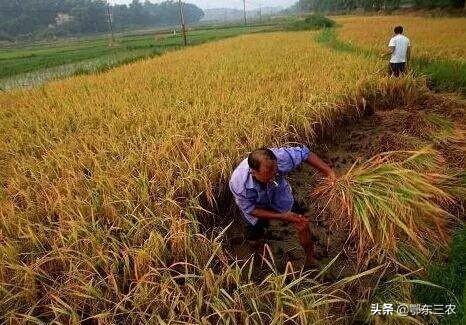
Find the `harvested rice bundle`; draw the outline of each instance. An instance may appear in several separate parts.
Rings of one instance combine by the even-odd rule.
[[[452,196],[439,187],[449,177],[435,172],[441,161],[441,157],[431,149],[423,149],[418,151],[394,151],[380,154],[361,164],[355,163],[346,174],[333,181],[325,180],[317,186],[313,193],[333,215],[335,226],[350,228],[349,237],[355,244],[358,266],[366,264],[374,258],[387,257],[402,263],[407,261],[399,256],[409,247],[415,262],[428,255],[433,249],[446,245],[448,238],[447,230],[449,221],[454,217],[442,207],[455,201]]]

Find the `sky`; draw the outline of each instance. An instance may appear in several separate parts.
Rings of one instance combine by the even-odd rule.
[[[228,8],[243,9],[243,0],[182,0],[188,3],[192,3],[203,9],[220,8]],[[246,0],[246,10],[256,9],[260,6],[264,7],[281,6],[286,7],[290,6],[296,2],[296,0]],[[110,4],[128,4],[133,0],[110,0]],[[160,0],[148,0],[154,3],[159,2],[163,2]],[[144,2],[146,0],[140,0],[140,2]]]

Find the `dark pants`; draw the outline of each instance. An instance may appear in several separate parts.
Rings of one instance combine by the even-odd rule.
[[[263,238],[267,227],[269,226],[269,221],[264,219],[259,219],[255,225],[247,224],[246,227],[246,231],[245,236],[247,240],[257,240]]]
[[[393,76],[398,77],[402,74],[404,73],[406,64],[407,63],[403,62],[401,63],[390,63],[390,75]]]

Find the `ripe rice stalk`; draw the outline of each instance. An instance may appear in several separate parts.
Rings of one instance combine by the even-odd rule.
[[[349,228],[349,238],[355,242],[358,265],[368,264],[369,256],[388,256],[396,261],[401,242],[424,255],[428,255],[432,247],[445,246],[448,240],[447,225],[453,216],[442,207],[446,204],[454,203],[453,197],[437,185],[448,177],[434,172],[434,168],[441,160],[436,152],[430,149],[417,151],[396,151],[380,154],[361,164],[355,163],[348,172],[334,181],[324,180],[313,192],[313,196],[318,197],[333,214],[334,222],[337,226]]]
[[[419,57],[460,60],[464,59],[466,52],[464,45],[466,41],[466,36],[464,32],[466,21],[465,17],[437,17],[434,19],[430,19],[423,17],[409,17],[403,16],[392,15],[388,16],[375,16],[362,18],[359,16],[343,16],[333,18],[342,26],[339,30],[339,35],[342,40],[350,41],[356,46],[361,47],[379,53],[385,49],[389,39],[392,35],[393,27],[400,24],[404,27],[406,35],[416,41],[413,54],[414,57]],[[435,30],[437,33],[426,33],[427,30]]]
[[[385,77],[381,78],[376,81],[370,80],[363,84],[360,91],[363,97],[374,106],[374,109],[379,110],[389,110],[397,108],[401,108],[412,109],[417,107],[425,101],[426,101],[429,96],[429,91],[426,79],[421,77],[415,77],[411,74],[406,74],[398,78]]]

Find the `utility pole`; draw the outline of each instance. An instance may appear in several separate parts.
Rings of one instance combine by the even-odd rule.
[[[260,1],[259,3],[259,18],[261,24],[262,22],[262,6]]]
[[[179,0],[179,4],[180,18],[182,32],[183,38],[183,42],[184,46],[187,46],[187,40],[185,23],[183,9],[183,5],[182,0]]]
[[[244,21],[244,25],[248,24],[247,23],[246,14],[246,0],[243,0],[243,5]]]
[[[112,19],[110,9],[110,5],[109,0],[107,0],[107,17],[109,28],[110,33],[110,37],[109,46],[113,46],[115,42],[113,28]]]

